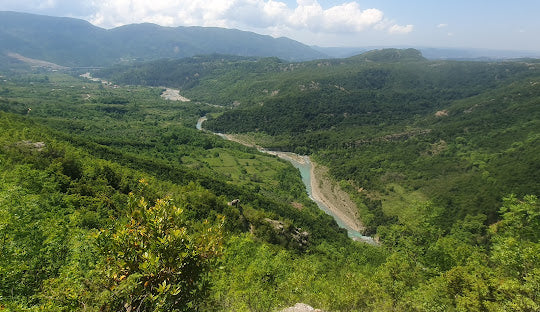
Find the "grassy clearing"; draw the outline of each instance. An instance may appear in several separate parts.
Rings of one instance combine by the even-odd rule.
[[[415,204],[427,201],[428,200],[427,196],[418,190],[414,191],[407,190],[402,186],[396,183],[391,183],[386,186],[387,194],[381,194],[382,204],[382,208],[385,214],[393,216],[397,216],[400,218],[406,218],[415,213],[415,209],[411,209]]]

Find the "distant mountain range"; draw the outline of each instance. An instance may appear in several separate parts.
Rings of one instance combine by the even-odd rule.
[[[132,24],[110,29],[103,29],[80,19],[47,16],[5,11],[0,11],[0,67],[7,67],[21,61],[32,64],[53,63],[49,68],[57,66],[78,67],[101,67],[134,61],[149,61],[164,58],[181,58],[199,55],[222,54],[256,57],[276,57],[288,61],[301,61],[334,58],[345,58],[372,50],[386,47],[344,47],[326,48],[306,45],[288,38],[277,38],[239,30],[210,27],[164,27],[154,24]],[[522,51],[509,51],[439,48],[418,48],[427,59],[480,60],[531,57],[540,57],[540,52]]]
[[[484,49],[448,48],[419,47],[403,46],[393,47],[394,48],[413,48],[419,50],[425,58],[433,60],[464,60],[483,61],[507,59],[530,58],[540,58],[540,51],[527,51],[505,50]],[[379,50],[389,48],[384,46],[352,47],[324,47],[312,46],[315,50],[334,58],[345,58],[349,57],[373,50]]]
[[[108,30],[94,26],[86,21],[72,18],[56,17],[1,11],[0,16],[0,53],[5,58],[8,53],[17,54],[25,57],[54,63],[59,65],[72,67],[89,66],[105,66],[125,61],[142,60],[152,60],[162,58],[178,58],[215,53],[245,56],[272,56],[291,61],[309,60],[328,57],[329,56],[299,42],[286,38],[275,38],[250,32],[230,29],[201,27],[164,27],[153,24],[132,24]]]

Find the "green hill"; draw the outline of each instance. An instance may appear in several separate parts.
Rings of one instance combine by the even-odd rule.
[[[412,49],[384,49],[369,51],[350,58],[353,59],[357,59],[366,61],[377,62],[389,62],[412,61],[419,61],[426,60],[422,55],[420,51],[410,48]]]

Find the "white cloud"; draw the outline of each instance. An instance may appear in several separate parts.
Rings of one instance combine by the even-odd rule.
[[[440,23],[442,24],[439,24],[435,27],[440,28],[444,28],[448,27],[448,24],[444,23]]]
[[[190,25],[209,26],[228,26],[226,20],[223,19],[223,13],[227,11],[235,1],[227,0],[193,0],[189,1],[183,0],[155,0],[151,1],[143,0],[94,0],[93,2],[96,12],[91,18],[91,22],[103,27],[113,27],[126,24],[134,23],[149,22],[167,26]]]
[[[413,25],[400,26],[402,25],[393,24],[388,30],[389,33],[392,34],[406,34],[412,32],[414,27],[413,28]]]
[[[57,0],[0,0],[0,11],[14,11],[48,15],[59,16],[86,17],[93,12],[94,8],[92,6],[91,1],[58,0]]]
[[[290,11],[284,25],[296,29],[305,29],[316,32],[359,32],[364,30],[368,27],[375,25],[383,19],[383,12],[377,9],[368,9],[362,10],[356,2],[351,2],[331,7],[331,8],[324,10],[318,2],[314,0],[297,0],[298,7]]]
[[[343,31],[359,32],[380,22],[383,18],[383,12],[377,9],[371,9],[361,10],[358,4],[353,2],[333,7],[325,11],[323,15],[324,19],[323,19],[326,30]]]
[[[131,23],[144,22],[150,22],[166,26],[213,26],[257,30],[263,32],[279,35],[292,31],[309,31],[315,33],[350,33],[361,32],[370,28],[394,33],[407,33],[412,31],[412,25],[401,26],[388,22],[381,10],[374,8],[362,9],[356,1],[348,2],[325,9],[320,4],[318,0],[298,0],[295,8],[289,7],[286,3],[276,0],[117,0],[93,0],[92,4],[96,10],[90,19],[96,25],[108,28]]]
[[[41,1],[41,3],[39,5],[39,9],[47,9],[52,8],[56,5],[56,1],[54,0],[49,0],[45,1]]]
[[[359,0],[342,0],[330,7],[321,5],[322,0],[297,0],[295,5],[288,0],[92,0],[0,0],[0,10],[10,10],[31,12],[42,14],[83,18],[100,27],[110,28],[133,23],[153,23],[165,26],[211,26],[242,29],[275,36],[286,36],[305,41],[313,41],[318,38],[325,38],[329,41],[333,41],[337,38],[358,38],[379,32],[394,34],[406,34],[413,30],[412,25],[401,26],[386,16],[380,9],[360,7]],[[362,32],[363,36],[355,36]]]

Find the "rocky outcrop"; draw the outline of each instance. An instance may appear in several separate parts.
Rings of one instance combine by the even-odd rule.
[[[306,304],[302,303],[297,303],[295,306],[286,308],[278,312],[323,312],[323,311],[319,309],[315,309],[312,307]]]
[[[20,148],[25,148],[30,150],[34,150],[40,152],[46,147],[46,144],[43,142],[33,142],[29,140],[22,140],[24,141],[17,142],[16,145]]]
[[[239,199],[235,199],[230,202],[227,203],[228,206],[235,207],[238,209],[240,222],[241,222],[243,230],[246,231],[250,228],[249,222],[248,221],[244,214],[244,212],[242,206],[240,205],[240,201]]]
[[[304,231],[300,228],[295,227],[291,226],[287,226],[284,222],[277,220],[273,220],[265,217],[264,221],[270,224],[276,234],[285,237],[289,240],[294,241],[301,248],[306,248],[309,242],[309,233],[306,231]]]

